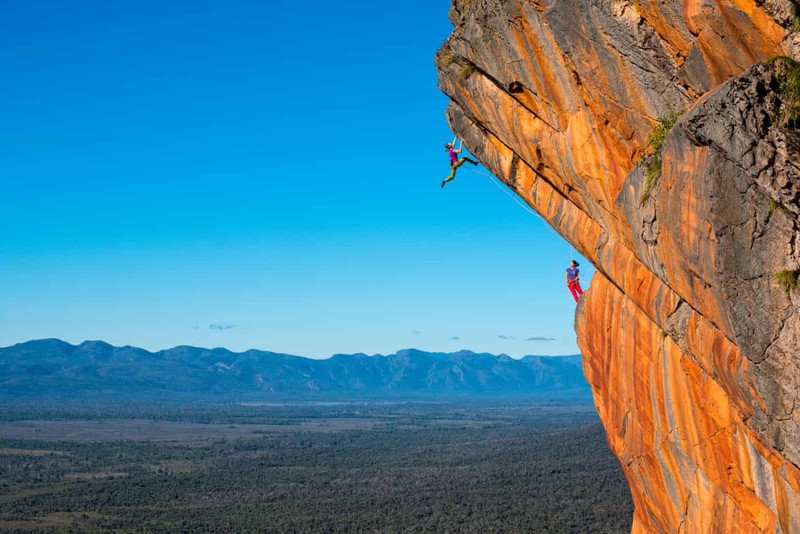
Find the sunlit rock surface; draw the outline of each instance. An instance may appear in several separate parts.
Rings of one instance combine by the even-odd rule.
[[[447,119],[471,151],[596,266],[597,272],[578,309],[575,323],[586,371],[610,443],[629,479],[635,504],[635,532],[800,532],[800,290],[787,291],[775,282],[776,272],[800,269],[800,131],[787,127],[781,118],[788,102],[778,80],[786,61],[764,62],[780,54],[800,59],[800,36],[795,28],[798,7],[788,0],[646,1],[602,0],[456,0],[449,13],[455,29],[436,57],[441,89],[451,97]],[[659,119],[673,113],[680,116],[663,143],[661,174],[648,192],[642,161],[648,154],[647,139]]]

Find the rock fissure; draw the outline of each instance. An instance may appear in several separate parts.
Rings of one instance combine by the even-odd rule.
[[[529,107],[520,99],[514,96],[514,94],[506,89],[507,85],[492,76],[487,72],[475,65],[476,73],[482,76],[511,98],[513,98],[517,103],[528,111],[535,118],[556,132],[557,128],[546,120],[535,111]],[[521,89],[524,89],[524,86],[516,81]]]
[[[780,339],[787,322],[787,318],[783,318],[780,325],[777,329],[774,337],[765,348],[763,352],[757,357],[749,358],[755,363],[760,364],[768,359],[772,348],[778,343]]]

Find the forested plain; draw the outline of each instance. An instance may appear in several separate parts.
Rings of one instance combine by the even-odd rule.
[[[538,402],[530,403],[339,403],[294,405],[86,406],[6,406],[0,417],[0,430],[27,428],[33,433],[70,426],[69,439],[0,439],[0,532],[451,532],[629,532],[632,510],[629,490],[591,405],[581,402]],[[141,439],[138,428],[158,420],[158,439]],[[97,433],[98,424],[116,428],[111,434]]]

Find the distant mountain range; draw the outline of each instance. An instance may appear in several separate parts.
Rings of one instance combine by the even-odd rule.
[[[474,395],[479,396],[588,396],[590,392],[582,373],[580,356],[527,356],[521,359],[467,351],[451,353],[433,353],[412,349],[402,350],[390,355],[340,354],[321,360],[257,350],[236,353],[222,348],[208,349],[185,346],[154,352],[130,346],[116,347],[100,341],[87,341],[76,346],[57,339],[47,339],[26,342],[0,349],[0,397],[8,399],[95,398],[104,396],[152,398],[206,396],[252,399],[303,396],[309,397],[448,396]]]

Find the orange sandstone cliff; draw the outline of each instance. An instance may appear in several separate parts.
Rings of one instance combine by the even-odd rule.
[[[597,271],[577,310],[575,325],[587,375],[611,447],[625,471],[635,504],[633,532],[800,532],[800,289],[790,287],[800,274],[800,131],[788,111],[800,105],[788,82],[796,65],[790,59],[768,60],[778,55],[800,59],[800,7],[788,0],[455,0],[449,14],[455,30],[436,55],[441,89],[452,99],[446,114],[453,129],[477,157],[593,263]],[[658,149],[648,146],[648,135],[670,114],[678,117]],[[777,283],[778,272],[790,283]]]

